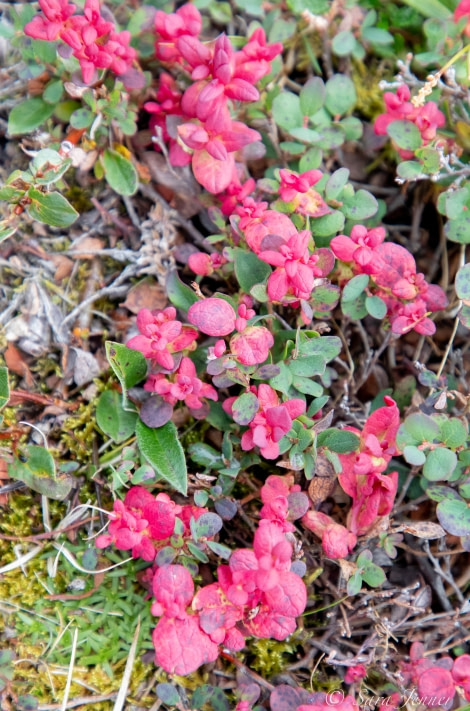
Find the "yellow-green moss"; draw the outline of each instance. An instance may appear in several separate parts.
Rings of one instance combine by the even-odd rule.
[[[356,110],[368,119],[373,119],[385,110],[383,96],[383,92],[378,85],[380,80],[384,78],[381,67],[373,64],[366,64],[359,60],[354,60],[352,66],[352,77],[356,90],[357,97],[356,106]]]
[[[279,673],[285,668],[290,656],[294,652],[295,646],[291,642],[283,641],[281,642],[270,639],[254,639],[250,644],[250,651],[254,658],[249,665],[264,677],[269,677]]]

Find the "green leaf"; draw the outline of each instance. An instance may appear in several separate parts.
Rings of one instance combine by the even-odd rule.
[[[348,180],[350,171],[346,168],[340,168],[331,175],[327,181],[325,188],[325,196],[327,200],[336,200],[341,195],[342,191]]]
[[[360,296],[355,299],[346,301],[347,300],[342,300],[341,305],[342,310],[344,315],[348,316],[351,320],[359,320],[365,317],[368,313],[365,305],[366,298],[366,294],[363,292]]]
[[[425,148],[418,149],[415,154],[416,156],[421,162],[424,169],[426,173],[432,174],[438,172],[440,168],[441,161],[439,152],[437,150],[427,147],[423,147]]]
[[[451,417],[453,418],[446,417],[440,425],[440,437],[442,442],[449,448],[454,449],[463,446],[466,442],[468,435],[468,429],[465,422],[457,418]]]
[[[325,86],[323,80],[319,77],[313,77],[305,83],[300,92],[300,109],[304,116],[312,116],[323,107],[325,99]]]
[[[50,104],[56,105],[61,99],[63,95],[64,91],[63,82],[60,80],[56,80],[49,83],[46,87],[42,96],[45,101]]]
[[[426,461],[426,457],[425,453],[414,445],[406,445],[403,450],[403,455],[406,461],[413,466],[422,466]]]
[[[301,355],[321,355],[327,362],[332,360],[340,354],[342,348],[342,344],[340,338],[336,336],[320,336],[322,337],[310,338],[299,344],[298,350]]]
[[[334,116],[339,115],[343,115],[353,108],[357,99],[356,91],[352,80],[348,76],[340,74],[336,74],[327,81],[326,86],[325,106],[330,113]]]
[[[137,191],[138,183],[138,175],[133,163],[115,150],[105,149],[102,158],[102,163],[106,179],[111,188],[120,195],[129,196],[133,195]]]
[[[91,126],[96,116],[88,109],[84,108],[80,108],[75,110],[70,117],[70,122],[71,126],[77,129],[85,129]]]
[[[363,133],[363,125],[360,119],[353,116],[347,116],[339,121],[339,126],[345,132],[345,141],[354,141],[358,140],[362,137]]]
[[[309,377],[294,376],[292,385],[301,393],[315,397],[320,397],[323,393],[323,388],[321,384],[316,382]]]
[[[232,414],[234,421],[241,425],[247,425],[252,421],[259,409],[259,401],[255,394],[251,392],[245,392],[233,402]]]
[[[393,44],[394,40],[394,36],[384,29],[377,27],[365,27],[361,33],[361,37],[368,42],[379,45],[386,45]]]
[[[299,172],[305,172],[312,169],[317,169],[320,167],[322,160],[322,150],[318,147],[311,147],[302,157],[299,162]]]
[[[219,532],[223,526],[222,518],[217,514],[211,512],[202,514],[197,520],[191,517],[190,526],[193,537],[196,541],[202,538],[211,538]]]
[[[401,162],[397,167],[397,174],[400,178],[404,180],[408,180],[412,181],[418,179],[420,176],[423,177],[423,166],[417,161],[410,160]]]
[[[348,30],[344,30],[335,35],[332,41],[332,50],[335,55],[340,57],[347,56],[351,54],[355,48],[357,43],[354,34]]]
[[[413,413],[406,418],[405,422],[401,425],[406,431],[415,441],[416,444],[420,444],[426,441],[431,442],[439,435],[439,426],[431,417],[423,413]]]
[[[403,0],[403,2],[423,15],[427,17],[443,20],[449,19],[452,13],[445,5],[437,0],[427,0],[424,2],[421,0]]]
[[[80,215],[67,200],[65,197],[58,192],[44,193],[31,187],[26,194],[33,201],[27,207],[27,212],[29,216],[41,222],[52,226],[65,228],[71,225]]]
[[[462,244],[470,244],[470,215],[467,209],[457,218],[451,219],[445,224],[444,232],[449,240]]]
[[[176,269],[169,271],[166,280],[166,289],[167,295],[172,304],[177,308],[184,311],[187,311],[191,305],[195,303],[199,300],[194,291],[180,280],[177,270]]]
[[[255,285],[266,281],[272,272],[271,266],[259,259],[255,253],[246,251],[238,248],[234,250],[235,254],[235,274],[240,286],[245,293],[250,293],[251,288]]]
[[[317,447],[325,447],[334,452],[341,454],[346,454],[358,450],[360,439],[355,433],[345,430],[341,430],[334,428],[329,428],[318,434],[317,439]]]
[[[457,454],[452,450],[445,448],[436,448],[428,453],[426,459],[423,469],[423,474],[429,481],[437,481],[448,480],[457,466]]]
[[[318,218],[310,218],[310,222],[316,239],[319,237],[331,237],[342,231],[345,223],[345,215],[340,210],[336,210],[331,213]]]
[[[269,382],[272,388],[281,392],[282,393],[287,395],[293,380],[293,376],[289,368],[284,361],[281,361],[277,364],[280,370],[279,374],[270,379]]]
[[[410,121],[404,120],[396,120],[387,125],[387,133],[399,148],[404,150],[413,151],[419,148],[422,144],[421,134],[417,126]]]
[[[116,390],[107,390],[101,394],[97,404],[96,415],[97,424],[104,433],[110,437],[117,443],[123,442],[134,434],[137,418],[137,413],[125,410],[122,406],[122,397]]]
[[[274,98],[272,108],[272,112],[274,120],[278,126],[287,131],[290,129],[303,126],[303,114],[300,107],[300,98],[291,92],[285,91]]]
[[[186,496],[187,490],[187,473],[184,452],[178,438],[176,426],[170,421],[162,427],[157,429],[148,428],[143,422],[138,421],[136,428],[138,446],[142,454],[153,468],[158,476],[165,480],[177,491]]]
[[[352,596],[356,595],[360,592],[362,585],[362,578],[361,574],[357,570],[349,579],[347,585],[347,595]]]
[[[358,298],[362,294],[369,283],[369,275],[365,274],[363,274],[352,277],[345,286],[343,290],[342,299],[344,301],[352,301]]]
[[[173,684],[165,683],[159,683],[156,687],[155,691],[158,697],[165,705],[170,706],[176,706],[181,703],[181,699],[178,693]]]
[[[107,341],[105,344],[107,358],[113,370],[121,385],[123,393],[123,403],[127,398],[127,390],[142,381],[145,377],[147,373],[147,362],[142,353],[115,342]]]
[[[197,442],[189,445],[188,452],[192,460],[198,464],[208,469],[213,469],[221,465],[222,461],[221,454],[212,447],[204,443]]]
[[[359,222],[372,217],[376,214],[379,206],[375,197],[368,191],[360,189],[351,197],[343,199],[343,204],[340,209],[346,217],[356,222]]]
[[[51,499],[62,501],[67,497],[71,490],[73,483],[73,479],[67,475],[57,478],[54,461],[49,451],[45,448],[33,445],[29,445],[24,448],[23,456],[26,458],[26,462],[16,458],[12,462],[8,467],[8,473],[11,478],[23,481],[29,488]]]
[[[439,503],[436,508],[436,512],[439,522],[443,527],[447,531],[451,534],[457,536],[470,536],[470,509],[464,500],[446,498]]]
[[[55,106],[47,103],[41,97],[34,97],[22,102],[14,107],[9,114],[7,131],[11,135],[30,133],[43,124],[54,112]]]
[[[227,560],[231,557],[232,549],[224,545],[214,541],[207,541],[206,544],[210,549],[214,553],[220,557]]]
[[[325,358],[322,355],[318,354],[316,355],[304,356],[300,355],[297,359],[291,361],[288,365],[288,367],[293,376],[311,377],[315,375],[321,375],[325,372],[326,364]]]
[[[369,315],[377,319],[382,320],[384,319],[387,313],[387,306],[383,300],[379,297],[375,296],[367,296],[365,302],[365,306]]]
[[[470,263],[462,266],[458,271],[455,280],[455,288],[457,296],[464,301],[468,301],[470,305]]]
[[[385,582],[386,578],[385,574],[381,567],[373,563],[369,562],[363,566],[361,575],[363,580],[372,587],[379,587]]]
[[[10,396],[9,384],[8,375],[8,368],[4,366],[0,366],[0,410],[4,408],[7,404],[9,400]]]

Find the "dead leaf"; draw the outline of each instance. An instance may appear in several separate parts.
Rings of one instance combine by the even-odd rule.
[[[63,255],[52,255],[50,259],[56,268],[54,276],[54,280],[57,284],[72,273],[73,265],[73,261],[67,257]]]
[[[351,562],[344,559],[339,559],[338,562],[340,566],[341,572],[346,581],[355,573],[357,568],[356,564]]]
[[[34,385],[34,379],[30,369],[19,349],[10,342],[4,354],[5,362],[9,370],[18,375],[25,378],[25,381],[28,388],[32,388]]]
[[[92,237],[83,237],[74,241],[71,245],[71,249],[81,253],[71,257],[74,259],[93,259],[99,251],[100,252],[104,247],[106,243],[100,239]]]
[[[72,377],[77,386],[80,387],[91,381],[100,374],[101,370],[99,363],[93,354],[78,348],[74,347],[70,349],[70,354],[67,365],[67,375]]]
[[[153,151],[147,151],[142,154],[143,163],[148,167],[153,181],[166,189],[173,191],[173,196],[171,200],[171,206],[175,208],[184,218],[189,218],[197,214],[201,211],[201,204],[199,200],[201,189],[195,179],[189,166],[181,167],[173,167],[168,164],[163,155]]]
[[[406,523],[393,531],[409,533],[416,537],[430,540],[444,537],[446,534],[445,530],[438,524],[430,521],[418,521]]]
[[[168,300],[164,288],[150,276],[140,282],[130,289],[124,302],[120,305],[127,308],[131,313],[136,314],[143,308],[147,308],[151,310],[158,309],[163,309],[167,306]]]

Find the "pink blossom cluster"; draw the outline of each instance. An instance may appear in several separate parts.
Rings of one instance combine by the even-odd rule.
[[[241,446],[244,451],[249,451],[256,446],[260,448],[260,453],[267,459],[277,459],[280,454],[279,442],[290,430],[295,419],[306,412],[306,405],[304,400],[296,398],[281,402],[277,393],[272,387],[266,384],[261,384],[257,386],[251,386],[246,390],[256,396],[258,404],[258,410],[249,423],[249,428],[242,434]],[[232,415],[234,402],[238,397],[231,397],[224,400],[223,407],[227,413]]]
[[[340,266],[340,279],[345,281],[357,274],[368,274],[372,279],[372,285],[369,289],[370,293],[381,298],[387,306],[386,315],[390,323],[392,332],[401,335],[413,330],[424,335],[432,335],[436,329],[434,322],[429,318],[429,314],[446,307],[448,301],[444,292],[439,286],[428,284],[423,274],[418,272],[414,258],[404,247],[390,242],[385,243],[385,230],[381,227],[369,229],[361,225],[354,225],[350,236],[340,235],[333,238],[330,245],[335,257],[350,267],[343,272]]]
[[[189,674],[205,663],[217,659],[220,643],[233,651],[243,649],[247,635],[283,640],[296,629],[296,618],[304,611],[307,599],[306,587],[300,577],[291,570],[293,549],[284,532],[294,529],[290,521],[302,515],[308,505],[308,499],[293,482],[293,477],[271,476],[262,489],[263,507],[259,526],[254,537],[253,549],[237,549],[232,553],[229,564],[218,567],[218,582],[207,585],[194,593],[194,583],[188,570],[180,565],[153,566],[146,577],[152,588],[155,599],[151,612],[160,618],[153,633],[157,664],[169,673]],[[166,545],[175,528],[175,521],[179,518],[184,528],[183,538],[190,537],[190,518],[198,519],[207,509],[190,505],[178,506],[163,492],[155,496],[142,487],[133,487],[122,501],[115,501],[109,533],[97,537],[97,548],[103,548],[113,543],[119,550],[132,550],[132,556],[154,561],[157,550]]]
[[[468,37],[470,36],[470,0],[460,0],[454,12],[453,18],[455,23],[459,22],[462,18],[466,18],[466,24],[462,32]]]
[[[231,118],[230,108],[233,102],[252,102],[260,98],[255,84],[270,72],[272,59],[282,52],[282,43],[267,45],[264,30],[257,28],[242,49],[235,51],[228,37],[223,33],[214,41],[204,43],[198,38],[202,25],[200,12],[189,2],[170,15],[157,10],[155,20],[157,58],[172,68],[189,74],[193,82],[184,92],[179,92],[176,82],[166,74],[154,101],[144,105],[154,116],[150,125],[160,127],[163,140],[168,141],[170,162],[177,167],[191,164],[196,180],[211,193],[219,193],[240,185],[235,158],[238,151],[261,138],[260,133]]]
[[[287,215],[269,208],[267,202],[258,201],[248,196],[239,207],[235,208],[234,214],[239,218],[235,223],[237,232],[242,234],[247,244],[261,260],[275,267],[267,282],[267,294],[270,301],[296,307],[301,306],[303,319],[306,324],[311,320],[311,314],[306,303],[310,297],[315,286],[332,271],[334,264],[334,256],[329,248],[315,248],[310,230],[297,231],[291,219]],[[297,190],[305,188],[309,183],[305,173],[300,176],[289,171],[280,171],[289,175],[289,187],[284,188],[291,202],[294,198],[292,194],[304,195]],[[316,205],[319,210],[302,214],[314,214],[318,216],[326,213]]]
[[[217,401],[218,394],[214,387],[202,381],[197,377],[195,365],[189,357],[183,357],[176,371],[168,375],[162,373],[150,374],[144,386],[145,390],[160,395],[166,403],[174,405],[178,402],[184,402],[194,417],[201,419],[207,415],[205,399]]]
[[[310,510],[302,517],[302,524],[320,538],[321,538],[323,551],[329,558],[336,559],[346,558],[353,550],[357,542],[357,536],[342,525],[334,521],[334,519],[328,515],[319,511],[314,510]]]
[[[344,428],[359,435],[360,441],[358,450],[349,454],[338,454],[343,471],[338,476],[341,487],[353,500],[347,519],[347,524],[350,531],[357,536],[366,534],[376,523],[379,517],[386,516],[392,509],[398,485],[398,472],[384,473],[392,457],[397,453],[396,438],[400,422],[399,410],[394,400],[386,395],[385,406],[377,409],[370,415],[361,431],[352,427]]]
[[[284,476],[274,475],[269,475],[260,491],[263,506],[260,512],[260,517],[274,522],[281,526],[284,532],[292,532],[296,529],[292,522],[302,516],[308,508],[309,504],[309,500],[306,494],[302,493],[299,485],[294,484],[294,478],[292,473]]]
[[[442,657],[436,661],[424,656],[424,646],[419,642],[414,642],[410,649],[410,663],[400,663],[400,669],[405,684],[413,683],[417,688],[417,695],[422,703],[429,708],[441,707],[449,710],[453,705],[455,695],[459,689],[466,700],[470,702],[470,655],[464,654],[454,660],[446,656]]]
[[[388,92],[384,94],[386,113],[378,115],[374,124],[374,130],[377,135],[387,135],[387,128],[390,123],[398,120],[411,122],[419,129],[423,144],[426,145],[435,138],[437,129],[445,125],[445,116],[438,108],[436,102],[430,101],[422,106],[416,107],[410,101],[410,90],[408,86],[403,85],[398,88],[396,93]],[[399,155],[405,160],[413,158],[415,152],[398,148]]]
[[[255,316],[255,312],[252,308],[253,300],[246,295],[236,312],[230,303],[222,298],[212,297],[196,302],[188,310],[188,320],[206,335],[217,337],[230,335],[235,331],[229,342],[230,356],[226,357],[243,365],[251,366],[262,363],[268,358],[270,348],[274,345],[274,339],[270,331],[264,326],[252,326],[248,325],[249,320]],[[224,355],[226,349],[224,341],[220,340],[216,344],[216,351],[212,351],[217,358]]]
[[[168,307],[162,310],[141,309],[137,316],[137,324],[140,334],[130,339],[127,343],[128,347],[141,352],[150,362],[153,369],[144,385],[146,391],[160,395],[166,403],[174,405],[178,402],[184,402],[194,417],[201,418],[207,415],[207,398],[215,401],[219,398],[216,389],[198,378],[194,364],[187,356],[180,357],[185,352],[194,350],[199,333],[195,329],[184,325],[176,319],[176,308]]]
[[[218,582],[202,587],[194,596],[194,584],[190,574],[183,566],[175,565],[163,566],[156,571],[153,581],[154,601],[151,612],[160,618],[153,634],[157,663],[168,673],[189,674],[203,664],[218,658],[220,644],[231,650],[238,651],[245,646],[245,637],[252,635],[283,640],[296,629],[296,617],[304,611],[306,603],[306,588],[300,577],[291,571],[292,547],[277,524],[266,520],[261,522],[254,538],[254,550],[237,550],[233,552],[229,564],[218,567]]]
[[[200,589],[193,600],[193,609],[199,613],[201,628],[216,642],[234,650],[240,650],[244,645],[244,638],[251,635],[256,637],[283,640],[296,629],[296,618],[304,611],[306,603],[306,588],[300,577],[290,570],[293,550],[280,525],[273,521],[262,518],[254,537],[253,550],[238,549],[233,552],[228,565],[218,566],[218,581]]]
[[[133,558],[141,558],[146,561],[154,561],[157,553],[163,546],[168,544],[168,540],[174,532],[177,517],[183,525],[183,538],[192,537],[189,524],[192,516],[196,521],[207,509],[190,505],[179,506],[173,502],[167,494],[163,493],[154,496],[147,490],[139,486],[134,486],[127,493],[124,501],[116,500],[113,506],[113,512],[109,514],[111,519],[108,532],[97,537],[96,544],[98,548],[105,548],[113,543],[118,550],[131,550]]]
[[[104,19],[101,13],[99,0],[85,0],[83,14],[75,15],[76,6],[66,0],[38,0],[43,14],[35,17],[24,28],[25,34],[33,38],[51,42],[59,39],[67,45],[72,55],[79,61],[84,84],[89,84],[97,80],[96,69],[109,69],[118,76],[127,73],[137,56],[137,51],[130,46],[131,34],[127,31],[117,32],[114,23]]]

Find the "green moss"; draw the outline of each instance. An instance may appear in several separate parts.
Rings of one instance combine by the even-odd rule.
[[[289,657],[294,651],[296,645],[291,642],[283,641],[281,642],[270,639],[253,639],[250,644],[250,652],[254,658],[249,665],[264,677],[270,677],[283,671],[288,663]]]
[[[383,91],[379,88],[378,84],[384,77],[384,73],[380,65],[369,63],[367,65],[363,62],[355,59],[352,66],[352,76],[355,86],[357,95],[356,110],[369,120],[374,118],[385,110],[383,96]]]

